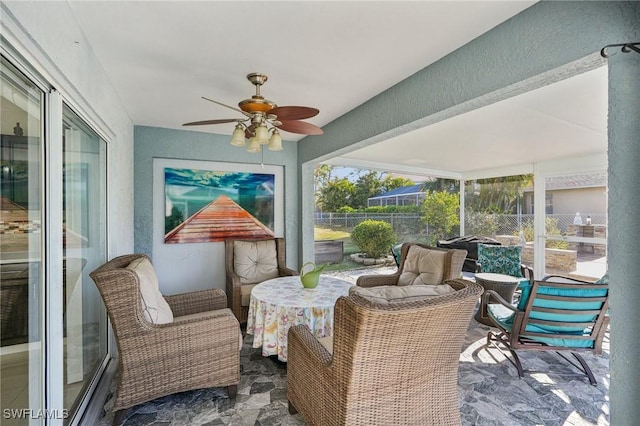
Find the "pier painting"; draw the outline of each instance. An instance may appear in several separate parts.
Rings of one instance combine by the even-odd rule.
[[[206,170],[171,168],[165,168],[165,236],[163,241],[167,244],[223,241],[226,238],[257,238],[274,236],[274,175],[242,172],[221,172]]]

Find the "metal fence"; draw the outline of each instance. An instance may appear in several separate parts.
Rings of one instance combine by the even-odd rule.
[[[395,233],[399,235],[408,234],[414,234],[418,237],[429,238],[429,227],[427,223],[423,222],[420,215],[415,213],[335,213],[315,212],[315,226],[334,229],[339,228],[352,229],[361,222],[368,219],[384,221],[390,223]],[[465,234],[491,237],[497,235],[518,235],[520,231],[529,228],[533,231],[533,214],[500,214],[470,213],[465,216]],[[567,232],[567,226],[574,223],[574,214],[547,214],[546,218],[548,230],[551,226],[562,234]],[[583,224],[589,215],[593,224],[606,224],[606,214],[582,214]],[[453,236],[459,234],[455,231]]]

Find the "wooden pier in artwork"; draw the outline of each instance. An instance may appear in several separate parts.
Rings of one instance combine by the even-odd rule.
[[[251,238],[274,237],[273,232],[226,195],[222,195],[188,218],[181,224],[166,234],[164,240],[166,244],[220,241],[230,237],[237,238]]]

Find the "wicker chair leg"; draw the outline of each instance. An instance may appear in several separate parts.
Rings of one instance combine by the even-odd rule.
[[[114,412],[114,416],[112,424],[114,426],[118,426],[122,424],[124,420],[127,413],[128,409],[122,409]]]
[[[293,415],[298,413],[298,412],[294,405],[289,401],[288,402],[288,408],[289,414]]]
[[[229,398],[235,398],[237,394],[238,385],[231,385],[227,387],[227,390]]]

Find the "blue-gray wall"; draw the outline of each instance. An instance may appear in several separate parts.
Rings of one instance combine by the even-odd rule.
[[[301,140],[298,146],[302,200],[299,212],[301,219],[301,235],[308,236],[312,231],[313,198],[303,196],[312,192],[312,165],[339,153],[349,151],[462,113],[583,72],[606,63],[599,55],[600,49],[609,43],[640,42],[640,2],[548,2],[536,4],[433,64],[425,68],[324,127],[324,135]],[[635,268],[640,250],[640,231],[636,217],[640,207],[640,192],[636,189],[640,174],[638,164],[640,156],[640,56],[636,53],[620,53],[619,48],[617,54],[609,60],[609,219],[608,254],[611,283],[611,354],[610,371],[611,425],[636,425],[640,414],[637,398],[640,393],[640,381],[636,377],[636,359],[640,349],[640,289]],[[312,240],[307,237],[301,240],[301,254],[306,260],[312,252]]]
[[[153,158],[224,162],[232,164],[260,164],[262,155],[249,153],[244,149],[229,145],[230,136],[193,131],[141,126],[134,126],[134,151],[135,165],[134,169],[135,251],[148,254],[154,261],[166,261],[153,255]],[[166,294],[174,294],[187,291],[214,287],[224,289],[225,285],[224,256],[224,242],[189,245],[193,247],[190,257],[175,263],[173,275],[182,275],[185,280],[167,279],[159,276],[161,291]],[[276,152],[264,150],[264,165],[284,166],[284,234],[287,244],[287,264],[295,270],[298,266],[298,236],[299,222],[297,214],[286,213],[297,211],[298,201],[297,145],[293,142],[284,142],[284,150]]]

